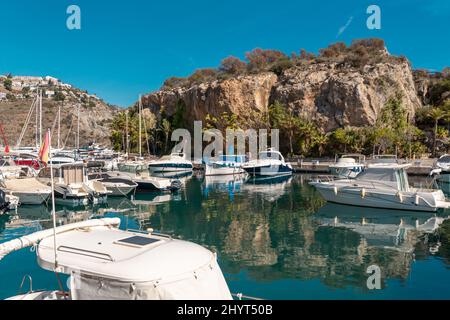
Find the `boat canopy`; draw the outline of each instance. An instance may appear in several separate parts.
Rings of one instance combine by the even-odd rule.
[[[392,164],[378,164],[376,165],[370,165],[361,173],[356,177],[356,180],[369,181],[377,182],[381,182],[391,187],[393,187],[401,191],[409,191],[409,186],[408,177],[405,168],[409,167],[409,164],[400,165]]]
[[[98,299],[231,299],[231,295],[222,273],[216,261],[216,256],[210,251],[194,243],[173,239],[167,236],[145,233],[124,231],[108,226],[100,226],[74,229],[68,232],[58,234],[56,241],[58,266],[61,272],[71,275],[71,290],[72,298],[76,300]],[[55,261],[53,237],[42,239],[37,249],[38,263],[42,268],[52,271],[55,265]]]
[[[265,151],[261,151],[259,154],[259,158],[263,160],[267,159],[272,160],[279,160],[283,161],[284,159],[284,158],[280,152],[272,149],[269,149]]]

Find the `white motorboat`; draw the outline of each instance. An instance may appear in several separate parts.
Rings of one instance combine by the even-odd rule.
[[[245,172],[242,166],[247,160],[245,155],[221,155],[218,160],[214,160],[206,163],[205,166],[205,176],[224,175],[239,175],[245,173]]]
[[[89,181],[84,164],[79,162],[69,164],[53,165],[55,188],[55,196],[58,202],[63,204],[78,205],[83,205],[88,204],[91,200],[94,204],[106,201],[107,195],[109,193],[103,185],[98,181]],[[51,180],[50,167],[42,168],[38,175],[39,180],[44,183],[49,184]]]
[[[20,204],[27,205],[38,205],[47,202],[47,201],[51,194],[51,188],[41,182],[35,178],[19,178],[15,179],[9,178],[11,179],[2,179],[0,182],[0,188],[8,194],[13,195],[18,197]]]
[[[35,246],[38,265],[45,270],[70,275],[70,292],[62,292],[63,288],[59,290],[33,291],[8,298],[12,300],[146,300],[152,299],[165,300],[203,300],[232,300],[231,294],[217,261],[216,254],[199,245],[160,234],[126,231],[118,229],[120,218],[102,218],[75,223],[37,232],[0,244],[0,259],[12,252],[28,247]]]
[[[148,168],[151,173],[166,172],[185,172],[193,170],[193,166],[192,162],[186,159],[186,155],[183,153],[172,153],[171,155],[164,156],[157,160],[152,161],[148,164]]]
[[[450,156],[449,154],[445,154],[438,159],[436,163],[437,168],[441,169],[441,172],[449,174],[450,172]]]
[[[49,160],[49,164],[57,165],[64,164],[71,164],[76,162],[76,161],[73,157],[63,154],[54,154],[56,155],[52,155],[52,156]]]
[[[243,164],[242,167],[249,175],[254,176],[273,176],[292,175],[293,171],[292,166],[285,162],[284,158],[280,152],[273,149],[274,148],[269,148],[268,150],[260,152],[257,160],[252,160]]]
[[[395,209],[418,211],[436,211],[440,209],[450,208],[450,203],[446,199],[442,190],[413,188],[409,186],[408,177],[405,169],[411,164],[381,163],[368,165],[363,172],[358,175],[355,179],[334,179],[327,177],[324,179],[319,177],[310,182],[328,202],[368,207]]]
[[[126,196],[131,193],[137,188],[138,184],[132,180],[129,176],[122,174],[118,172],[101,172],[97,173],[89,173],[89,180],[97,180],[102,182],[106,189],[110,192],[109,196]]]
[[[450,156],[449,154],[445,154],[438,159],[435,166],[435,169],[432,170],[430,174],[431,175],[437,174],[436,179],[440,182],[449,183],[450,181]]]
[[[118,163],[118,168],[120,173],[129,177],[133,181],[138,184],[137,190],[141,190],[166,191],[174,191],[180,189],[182,183],[177,179],[173,179],[157,177],[151,176],[148,167],[147,163],[143,161],[132,161],[128,162]]]
[[[364,168],[364,164],[365,156],[357,154],[345,154],[340,157],[336,159],[334,164],[329,165],[329,169],[331,174],[339,177],[347,178],[355,178]]]

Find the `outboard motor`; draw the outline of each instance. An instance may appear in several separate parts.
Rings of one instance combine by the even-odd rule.
[[[179,180],[177,179],[172,181],[170,187],[170,191],[175,191],[179,190],[182,186],[182,182]]]
[[[0,213],[3,213],[9,210],[9,205],[10,203],[6,201],[6,195],[4,191],[2,190],[0,190]]]

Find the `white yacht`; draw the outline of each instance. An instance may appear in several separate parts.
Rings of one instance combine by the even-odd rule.
[[[245,172],[242,166],[247,160],[245,155],[221,155],[218,160],[214,160],[206,163],[205,166],[205,176],[224,175],[239,175],[245,173]]]
[[[8,298],[12,300],[177,300],[231,300],[232,296],[217,261],[216,254],[199,245],[185,241],[173,239],[169,236],[147,232],[132,232],[119,229],[120,218],[103,218],[74,223],[38,232],[0,244],[0,259],[12,252],[28,247],[35,246],[38,265],[45,270],[70,275],[70,292],[63,292],[64,289],[44,291],[33,291]]]
[[[35,178],[11,178],[0,180],[0,188],[6,193],[10,195],[17,196],[19,199],[19,203],[25,205],[38,205],[47,202],[51,194],[51,188],[41,182]]]
[[[184,172],[193,170],[193,166],[192,162],[186,159],[186,155],[183,153],[171,153],[170,155],[164,156],[157,160],[152,161],[148,164],[148,168],[151,173],[166,172]]]
[[[450,156],[449,154],[445,154],[438,159],[436,163],[437,168],[441,169],[441,172],[444,173],[450,174]]]
[[[450,203],[446,199],[442,190],[413,188],[409,186],[408,177],[405,169],[411,164],[381,163],[375,164],[370,164],[354,179],[333,179],[329,177],[322,179],[320,177],[310,182],[328,202],[368,207],[395,209],[418,211],[436,211],[442,208],[450,208]]]
[[[347,178],[355,178],[364,168],[365,156],[358,154],[345,154],[340,157],[336,159],[334,164],[329,165],[329,169],[331,174],[339,177]]]
[[[126,196],[131,193],[137,188],[138,184],[132,180],[129,176],[121,174],[118,172],[100,172],[96,173],[89,173],[89,180],[96,180],[101,181],[108,191],[110,191],[110,196]]]
[[[90,201],[95,204],[98,203],[105,202],[109,193],[110,193],[100,181],[93,180],[89,180],[87,175],[85,165],[81,162],[69,164],[53,165],[53,171],[55,186],[55,197],[57,198],[57,202],[72,205],[84,205],[89,203]],[[38,179],[42,182],[48,184],[51,182],[50,167],[45,167],[38,173]]]
[[[285,162],[284,158],[280,152],[273,149],[274,148],[269,148],[268,150],[260,152],[257,160],[252,160],[243,164],[242,167],[249,175],[254,176],[273,176],[292,175],[293,170],[291,165]]]
[[[157,177],[151,176],[148,168],[148,164],[143,161],[131,161],[127,162],[118,163],[118,169],[121,174],[129,177],[133,181],[138,184],[138,190],[168,191],[173,191],[178,190],[181,186],[181,182],[177,179],[173,179]]]

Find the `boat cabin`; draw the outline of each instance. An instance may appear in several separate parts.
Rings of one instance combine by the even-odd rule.
[[[55,182],[67,185],[74,184],[78,184],[87,182],[87,178],[86,169],[83,163],[78,163],[67,164],[57,165],[53,165],[53,175]],[[43,180],[51,180],[51,174],[50,167],[48,166],[40,170],[38,175],[38,179]]]
[[[373,164],[365,168],[356,178],[357,181],[377,182],[375,183],[379,184],[383,184],[390,188],[394,188],[400,191],[410,191],[408,176],[406,170],[410,165],[410,164],[399,165],[395,164]]]

